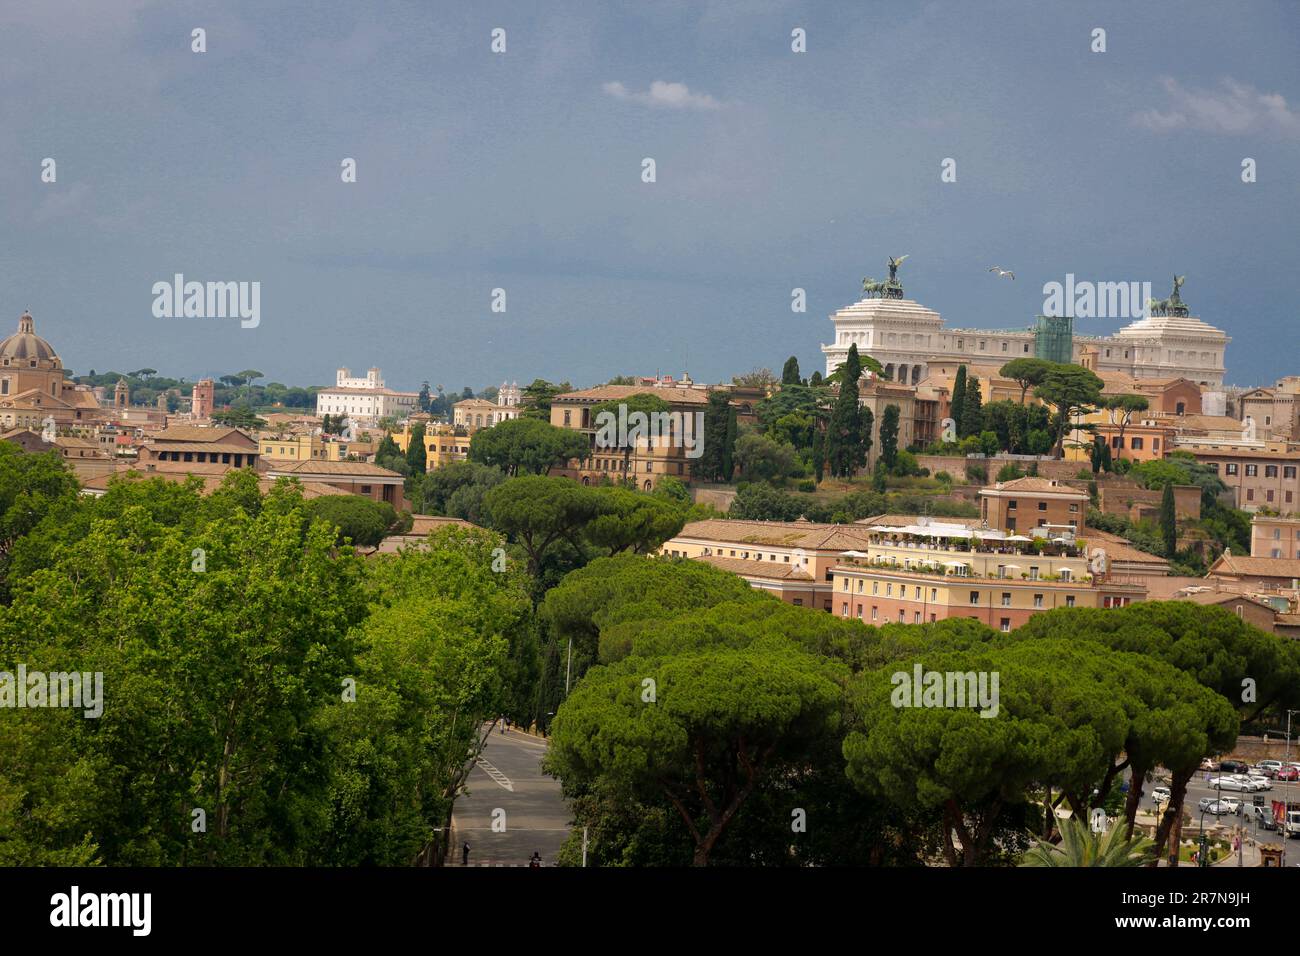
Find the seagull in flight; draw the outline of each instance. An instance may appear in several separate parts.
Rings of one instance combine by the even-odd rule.
[[[1009,270],[1005,270],[997,266],[989,267],[989,272],[996,272],[1000,278],[1001,277],[1009,278],[1014,280],[1015,276],[1013,272]]]

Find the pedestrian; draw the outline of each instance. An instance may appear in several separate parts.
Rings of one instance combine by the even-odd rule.
[[[467,841],[463,843],[462,852],[462,865],[468,865],[468,860],[470,852],[470,846]]]
[[[529,868],[541,868],[541,858],[539,853],[536,850],[529,861]]]

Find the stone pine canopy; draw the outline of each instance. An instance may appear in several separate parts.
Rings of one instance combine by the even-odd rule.
[[[53,348],[46,340],[35,334],[33,317],[27,311],[19,319],[18,331],[0,342],[0,361],[12,365],[16,364],[29,365],[32,360],[36,360],[42,368],[61,368],[61,361]]]

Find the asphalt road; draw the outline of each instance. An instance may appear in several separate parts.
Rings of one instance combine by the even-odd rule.
[[[470,844],[469,866],[526,866],[534,851],[540,853],[544,867],[554,865],[558,851],[568,835],[570,816],[561,794],[560,782],[541,773],[540,762],[547,749],[545,741],[513,730],[502,735],[499,728],[492,733],[478,764],[467,777],[468,792],[457,798],[452,822],[453,832],[448,865],[462,867],[462,846],[466,841]]]

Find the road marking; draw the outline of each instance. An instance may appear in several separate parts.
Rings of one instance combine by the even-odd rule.
[[[514,788],[512,783],[509,778],[480,755],[476,760],[476,764],[495,782],[500,786],[510,792],[514,792]]]

